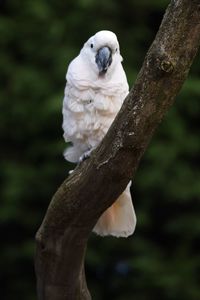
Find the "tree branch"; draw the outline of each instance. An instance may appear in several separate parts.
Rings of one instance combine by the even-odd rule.
[[[109,131],[102,142],[89,159],[76,169],[70,177],[64,181],[52,199],[42,224],[36,235],[37,244],[35,265],[36,267],[38,300],[76,300],[80,299],[87,300],[92,299],[87,289],[84,272],[84,257],[88,238],[91,231],[100,216],[117,198],[122,192],[130,180],[135,174],[140,160],[151,138],[154,131],[173,102],[187,75],[200,43],[200,1],[188,0],[173,0],[168,7],[157,35],[147,54],[134,86],[130,92]]]

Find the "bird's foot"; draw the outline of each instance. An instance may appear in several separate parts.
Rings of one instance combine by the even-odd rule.
[[[79,160],[79,164],[83,163],[82,162],[90,157],[91,153],[94,149],[95,148],[91,148],[91,149],[87,151],[82,155],[80,156]]]

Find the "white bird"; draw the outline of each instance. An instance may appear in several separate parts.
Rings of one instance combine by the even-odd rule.
[[[70,64],[67,71],[65,93],[63,104],[63,122],[64,138],[66,142],[73,144],[65,150],[64,157],[69,161],[75,163],[82,161],[101,141],[105,135],[118,112],[129,90],[126,75],[121,64],[122,60],[120,53],[119,44],[116,35],[110,31],[104,30],[98,32],[85,43],[80,53]],[[130,235],[135,231],[136,219],[130,192],[131,181],[123,192],[112,206],[105,211],[99,219],[93,230],[96,233],[102,236],[111,235],[118,237],[126,237]]]

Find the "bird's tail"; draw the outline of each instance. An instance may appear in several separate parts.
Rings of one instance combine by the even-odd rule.
[[[134,209],[132,202],[130,191],[130,187],[131,183],[130,182],[125,190],[119,197],[112,206],[107,209],[101,216],[98,221],[93,230],[96,234],[103,236],[111,235],[117,237],[127,237],[133,233],[135,229],[136,223],[136,217]]]

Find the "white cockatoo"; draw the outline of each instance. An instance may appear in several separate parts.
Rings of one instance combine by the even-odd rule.
[[[69,161],[75,163],[79,162],[88,157],[90,153],[101,141],[107,132],[110,126],[121,107],[123,101],[127,95],[129,89],[126,76],[121,63],[122,59],[120,53],[119,44],[116,35],[110,31],[104,30],[98,32],[85,43],[80,53],[70,64],[67,71],[65,93],[63,104],[63,122],[64,138],[66,142],[73,144],[67,148],[64,153],[64,157]],[[136,218],[132,202],[130,191],[130,182],[125,190],[119,197],[112,206],[105,211],[99,219],[93,230],[96,233],[102,236],[111,235],[118,237],[127,237],[133,233],[136,225]]]

